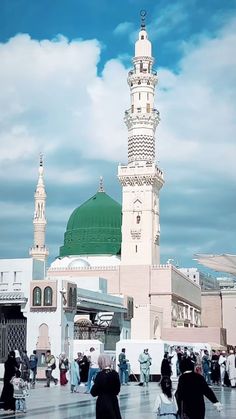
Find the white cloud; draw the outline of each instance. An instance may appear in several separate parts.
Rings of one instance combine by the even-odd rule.
[[[55,153],[59,148],[74,149],[82,156],[109,159],[114,159],[122,155],[121,144],[125,144],[126,134],[125,129],[121,122],[124,109],[128,101],[128,88],[126,84],[126,72],[119,60],[108,61],[100,78],[97,74],[97,66],[101,49],[100,44],[96,40],[90,41],[75,40],[70,42],[65,38],[60,36],[54,41],[45,40],[41,41],[32,40],[28,35],[17,35],[4,44],[0,44],[0,116],[1,120],[0,139],[1,148],[0,161],[11,160],[12,164],[20,159],[27,161],[29,171],[29,158],[35,163],[35,156],[42,151],[46,156]],[[74,176],[69,173],[63,178],[73,182]]]
[[[154,39],[159,38],[169,33],[177,28],[180,29],[183,24],[187,22],[189,14],[189,9],[184,2],[178,1],[178,2],[167,5],[160,10],[158,9],[157,15],[151,22],[148,28],[150,39]],[[188,0],[188,2],[193,2],[190,0]]]
[[[236,152],[235,138],[236,126],[235,114],[236,110],[236,74],[234,70],[236,66],[236,58],[234,51],[236,40],[236,33],[223,29],[215,39],[206,39],[196,47],[190,45],[179,65],[179,71],[177,75],[165,69],[159,71],[160,87],[158,98],[158,106],[161,112],[162,121],[158,130],[160,158],[163,164],[179,166],[176,176],[180,176],[188,170],[205,169],[208,173],[213,172],[236,178],[236,167],[234,163]]]
[[[97,76],[97,65],[101,49],[97,40],[89,41],[75,40],[71,42],[61,36],[53,41],[46,40],[40,41],[33,40],[27,35],[19,35],[0,45],[0,108],[1,128],[0,137],[1,149],[0,160],[18,161],[31,158],[35,163],[35,155],[41,151],[46,154],[54,154],[58,148],[73,149],[84,157],[121,161],[126,161],[126,152],[127,132],[122,120],[124,111],[129,105],[129,91],[126,81],[126,70],[118,59],[107,62],[101,76]],[[158,154],[164,167],[173,164],[196,164],[200,167],[209,167],[217,171],[223,170],[215,163],[227,158],[226,172],[235,175],[235,168],[233,156],[236,126],[235,117],[235,76],[236,58],[234,51],[236,37],[232,23],[221,29],[216,39],[205,38],[196,46],[190,43],[185,48],[178,74],[166,69],[160,69],[159,74],[160,85],[157,94],[157,106],[160,110],[162,121],[157,130],[158,144]],[[71,168],[64,177],[64,182],[73,182],[76,168]],[[56,167],[47,169],[55,171],[48,177],[54,178],[58,175]],[[85,180],[88,175],[86,170],[80,177]]]
[[[97,65],[100,55],[101,47],[97,40],[87,41],[76,40],[69,42],[63,37],[59,37],[55,40],[34,41],[27,35],[18,35],[4,44],[0,44],[0,181],[4,187],[7,181],[12,185],[16,179],[18,186],[21,181],[23,190],[25,181],[37,183],[36,164],[39,152],[44,152],[46,163],[46,179],[55,190],[63,183],[68,192],[69,185],[79,184],[88,186],[94,177],[95,166],[93,159],[127,162],[127,133],[123,120],[124,110],[129,107],[129,89],[126,82],[127,72],[120,59],[107,61],[101,75],[97,75]],[[161,111],[161,122],[157,130],[157,156],[169,182],[177,189],[184,190],[186,181],[190,177],[194,178],[193,191],[198,187],[198,179],[206,177],[208,181],[206,192],[210,191],[209,184],[223,178],[235,183],[236,175],[235,157],[236,153],[235,137],[236,127],[235,114],[236,82],[235,78],[236,58],[235,52],[236,36],[234,28],[236,21],[232,20],[218,32],[214,39],[203,37],[196,44],[195,40],[184,45],[183,56],[179,64],[177,73],[165,68],[159,69],[159,86],[156,97],[156,107]],[[14,205],[9,207],[3,207],[3,215],[14,216]],[[166,252],[177,247],[165,245]],[[68,156],[76,157],[72,161],[68,161]],[[20,209],[19,218],[24,216]],[[186,202],[186,211],[190,211]],[[60,163],[56,160],[60,155]],[[28,187],[28,201],[30,200]],[[190,221],[196,222],[196,218]]]
[[[116,26],[116,27],[113,32],[116,35],[124,35],[129,34],[132,30],[133,32],[134,24],[131,22],[129,22],[125,21],[127,22],[122,22]]]

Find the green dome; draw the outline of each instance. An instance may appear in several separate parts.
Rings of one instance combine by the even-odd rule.
[[[74,210],[69,219],[64,237],[64,245],[60,249],[60,257],[74,255],[116,255],[121,253],[121,205],[111,198],[104,192],[99,191],[92,197],[80,206]]]

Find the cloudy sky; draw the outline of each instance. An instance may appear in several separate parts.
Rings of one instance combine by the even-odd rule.
[[[34,207],[33,196],[38,174],[39,152],[44,153],[47,196],[47,239],[51,260],[58,255],[58,249],[63,243],[63,236],[68,218],[73,210],[97,191],[100,174],[104,176],[105,191],[115,199],[121,201],[121,189],[117,179],[117,163],[127,163],[127,132],[123,120],[124,110],[129,107],[129,91],[126,79],[134,51],[134,44],[140,24],[139,9],[147,9],[147,27],[159,76],[159,84],[156,94],[156,107],[160,110],[161,121],[156,134],[156,153],[159,166],[164,170],[166,183],[161,192],[161,252],[162,262],[172,259],[181,266],[194,266],[193,253],[236,253],[236,117],[236,0],[39,0],[0,0],[0,254],[0,258],[27,257],[33,238],[32,219]]]

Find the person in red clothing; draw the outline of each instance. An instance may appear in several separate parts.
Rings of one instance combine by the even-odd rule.
[[[63,352],[60,354],[59,361],[60,379],[60,385],[64,386],[65,385],[68,383],[67,376],[66,377],[67,372],[69,369],[69,362],[67,357],[66,356],[65,352]]]
[[[176,397],[178,405],[179,416],[188,419],[205,419],[205,407],[204,396],[208,398],[214,405],[217,410],[221,411],[222,407],[221,403],[217,399],[214,393],[207,383],[203,376],[195,372],[194,371],[194,364],[190,361],[192,360],[188,358],[181,361],[180,368],[182,373],[179,378],[178,385],[176,393]]]

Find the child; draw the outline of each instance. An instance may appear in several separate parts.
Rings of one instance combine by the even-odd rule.
[[[15,400],[15,408],[16,413],[18,412],[22,412],[26,413],[26,403],[25,398],[27,394],[28,387],[28,383],[24,381],[21,377],[21,371],[17,370],[14,377],[10,381],[13,386],[14,391],[13,396]]]
[[[177,403],[175,398],[176,397],[172,395],[172,383],[170,378],[166,376],[163,376],[160,383],[161,388],[162,392],[159,394],[157,396],[154,407],[154,413],[158,414],[156,415],[165,417],[165,419],[176,419],[178,410]]]

